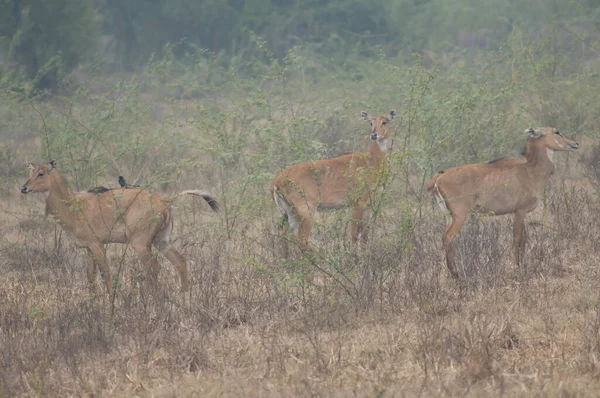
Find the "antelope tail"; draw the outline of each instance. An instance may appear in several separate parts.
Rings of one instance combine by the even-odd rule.
[[[283,217],[284,223],[290,223],[293,227],[294,223],[294,219],[291,213],[291,207],[283,196],[281,192],[275,184],[272,189],[273,198],[278,209]],[[292,218],[290,221],[290,216]]]
[[[170,202],[176,200],[186,195],[193,195],[202,197],[209,205],[214,212],[219,212],[219,205],[215,198],[207,192],[200,190],[185,190],[169,198]]]
[[[432,192],[433,192],[436,183],[438,179],[438,178],[445,172],[441,171],[437,173],[429,180],[429,181],[427,185],[427,191],[431,193]]]
[[[292,210],[290,205],[284,197],[280,189],[275,185],[272,187],[273,198],[278,209],[281,213],[283,216],[287,218],[288,213]]]
[[[286,212],[282,206],[283,204],[279,202],[283,200],[283,199],[276,185],[275,184],[272,188],[273,199],[278,209],[282,214]]]

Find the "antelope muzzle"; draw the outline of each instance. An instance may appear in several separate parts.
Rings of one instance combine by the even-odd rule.
[[[574,151],[578,150],[579,146],[579,144],[577,142],[573,141],[574,142],[570,143],[568,147],[569,151]]]

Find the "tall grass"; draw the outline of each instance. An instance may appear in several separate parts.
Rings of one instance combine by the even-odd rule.
[[[293,395],[429,395],[574,394],[595,391],[598,343],[596,257],[598,214],[593,163],[594,152],[587,156],[558,154],[557,170],[543,206],[529,218],[526,267],[516,270],[511,260],[510,219],[473,219],[457,240],[458,263],[465,278],[459,285],[449,279],[442,260],[441,237],[445,223],[422,188],[431,174],[441,168],[508,155],[518,156],[525,141],[522,131],[532,125],[553,125],[569,136],[595,135],[598,88],[594,75],[583,67],[567,74],[570,61],[544,58],[546,47],[538,48],[517,36],[503,50],[466,64],[441,65],[414,56],[408,64],[380,56],[339,67],[298,46],[283,59],[273,57],[262,41],[254,42],[263,54],[231,69],[215,62],[216,55],[203,51],[185,61],[168,55],[150,60],[143,72],[117,78],[91,75],[79,87],[65,86],[63,94],[35,102],[5,91],[0,106],[0,138],[10,154],[0,167],[8,182],[1,201],[6,210],[1,253],[3,277],[0,299],[0,395],[168,395]],[[189,261],[193,289],[181,297],[173,269],[164,266],[157,291],[149,294],[140,285],[142,268],[127,247],[110,247],[109,254],[117,278],[115,298],[89,293],[84,276],[86,257],[56,225],[42,217],[40,200],[18,197],[14,187],[25,178],[24,158],[54,158],[75,190],[102,184],[115,185],[118,174],[162,192],[201,187],[213,191],[222,203],[222,215],[210,215],[203,204],[182,200],[176,211],[175,242]],[[359,248],[350,247],[345,231],[349,210],[321,214],[315,223],[310,252],[295,251],[289,258],[282,257],[278,215],[267,189],[276,172],[294,162],[320,159],[366,148],[368,129],[358,118],[363,108],[373,114],[385,113],[396,107],[400,117],[393,121],[391,168],[372,204],[375,215],[368,244]],[[31,140],[19,147],[16,140]]]

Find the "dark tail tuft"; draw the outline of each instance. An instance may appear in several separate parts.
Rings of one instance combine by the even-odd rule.
[[[218,203],[214,197],[207,195],[202,195],[202,197],[209,205],[214,212],[219,212],[220,210],[220,208]]]

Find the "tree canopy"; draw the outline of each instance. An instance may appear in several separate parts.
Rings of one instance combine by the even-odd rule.
[[[600,18],[597,0],[533,0],[526,2],[511,0],[462,0],[455,2],[440,0],[151,0],[0,0],[0,75],[4,83],[24,78],[30,79],[36,88],[53,88],[62,74],[67,73],[84,59],[100,58],[107,59],[113,70],[133,70],[145,64],[153,53],[160,52],[166,43],[183,43],[177,50],[182,53],[191,48],[207,49],[228,59],[243,52],[250,33],[264,38],[267,47],[275,57],[282,58],[292,46],[302,44],[318,55],[338,59],[342,64],[349,55],[375,45],[392,55],[426,50],[439,51],[478,51],[498,48],[517,27],[542,39],[554,29],[585,26],[586,36],[582,40],[598,33]]]

